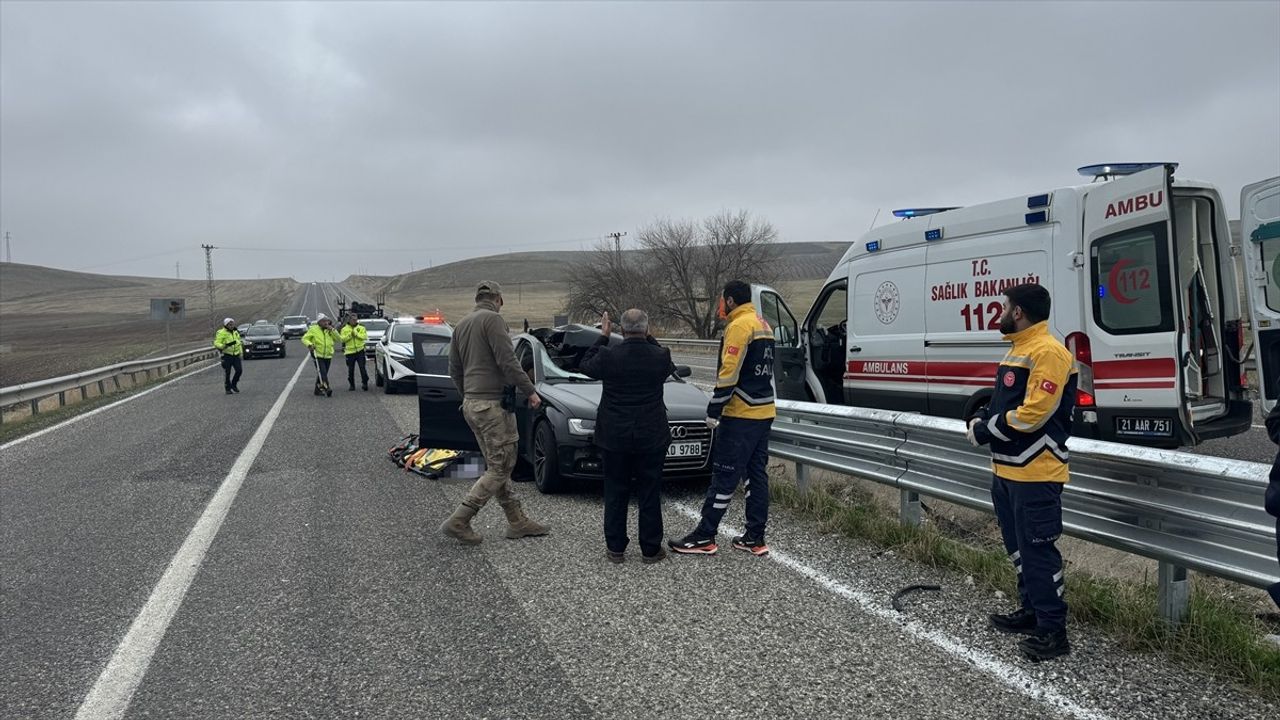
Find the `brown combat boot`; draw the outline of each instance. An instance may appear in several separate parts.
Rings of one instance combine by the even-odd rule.
[[[470,521],[478,511],[474,508],[464,503],[459,505],[455,511],[440,527],[440,531],[444,534],[454,538],[465,544],[476,545],[482,543],[482,537],[471,528]]]
[[[509,525],[504,536],[509,539],[518,539],[533,536],[541,536],[549,533],[549,527],[538,523],[528,518],[523,512],[521,505],[518,500],[513,500],[503,506]]]

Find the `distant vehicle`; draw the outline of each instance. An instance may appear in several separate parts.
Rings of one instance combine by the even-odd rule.
[[[279,329],[275,325],[269,324],[264,325],[254,324],[244,334],[243,340],[244,356],[248,358],[263,356],[274,356],[282,358],[286,357],[286,342]]]
[[[284,338],[295,337],[300,337],[304,335],[309,326],[309,319],[305,316],[287,316],[282,319],[279,327]]]
[[[373,304],[352,300],[349,305],[345,296],[338,296],[338,317],[343,318],[350,314],[354,314],[357,319],[385,318],[386,314],[384,310],[385,302],[385,293],[378,293]]]
[[[265,319],[259,319],[253,323],[254,326],[271,325],[273,324],[270,321]]]
[[[390,324],[388,320],[381,318],[367,318],[356,321],[366,329],[367,335],[365,349],[366,355],[372,357],[376,356],[376,347],[378,343],[383,337]]]
[[[411,319],[407,322],[398,320],[390,324],[380,341],[375,346],[375,385],[383,387],[386,394],[393,394],[402,389],[412,392],[417,388],[413,339],[415,333],[430,335],[431,340],[429,354],[447,355],[453,331],[448,325],[416,322]]]
[[[252,325],[245,323],[247,324],[242,324],[237,327],[238,332],[243,336]]]
[[[542,493],[561,492],[573,481],[603,482],[602,454],[592,441],[603,384],[575,371],[588,348],[601,337],[598,330],[581,325],[570,325],[553,329],[538,329],[513,337],[515,355],[544,401],[538,410],[529,409],[526,398],[517,398],[516,417],[519,437],[518,458],[532,470],[535,484]],[[663,388],[671,436],[663,471],[664,478],[707,478],[710,474],[712,434],[704,423],[709,397],[703,390],[682,380],[692,372],[688,366],[678,366]],[[431,365],[418,374],[420,430],[423,447],[478,450],[475,440],[459,411],[460,396],[447,372],[447,357],[436,361],[424,356],[423,361]],[[620,344],[623,338],[613,334],[611,344]],[[438,354],[447,355],[448,345],[441,345]]]

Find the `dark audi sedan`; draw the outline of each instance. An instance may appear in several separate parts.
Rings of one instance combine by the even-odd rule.
[[[243,334],[244,358],[265,356],[286,357],[286,343],[278,327],[268,324],[266,325],[251,325]]]
[[[520,437],[519,454],[524,472],[531,472],[537,488],[543,493],[558,493],[578,481],[597,482],[603,479],[602,456],[592,439],[603,384],[576,372],[578,361],[601,334],[596,329],[576,324],[554,329],[540,329],[513,337],[515,356],[533,382],[544,403],[536,410],[529,409],[526,398],[517,398],[516,418]],[[421,438],[424,447],[479,450],[474,438],[461,415],[459,394],[448,376],[447,356],[441,356],[429,337],[421,336],[415,338]],[[679,367],[666,383],[665,397],[672,440],[664,466],[665,478],[704,478],[709,476],[712,435],[705,422],[708,394],[683,380],[691,373],[688,367]],[[619,344],[622,337],[613,335],[610,343]]]

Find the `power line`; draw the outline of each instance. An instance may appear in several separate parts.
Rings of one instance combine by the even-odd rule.
[[[218,249],[247,252],[325,253],[333,254],[382,252],[395,253],[422,253],[426,247],[379,248],[364,246],[356,248],[302,248],[218,246]],[[550,245],[574,244],[591,241],[601,240],[610,235],[550,241],[537,241],[526,243],[497,243],[485,245],[468,244],[464,247],[470,250],[505,249],[520,247],[534,249]]]

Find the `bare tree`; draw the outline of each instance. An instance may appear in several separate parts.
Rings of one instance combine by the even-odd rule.
[[[724,211],[701,221],[658,219],[636,233],[640,249],[625,251],[611,244],[600,244],[588,260],[575,268],[569,283],[568,313],[577,320],[592,320],[605,311],[618,314],[630,307],[644,308],[656,322],[673,324],[700,338],[713,338],[718,326],[717,311],[721,292],[726,282],[736,279],[751,283],[772,283],[777,278],[776,230],[764,219],[753,219],[747,211]]]
[[[639,237],[659,286],[656,295],[658,316],[686,327],[697,338],[711,338],[717,329],[717,312],[721,291],[728,281],[737,279],[750,283],[770,283],[776,279],[776,254],[773,244],[777,238],[776,230],[768,221],[752,218],[746,210],[721,212],[698,223],[660,220],[641,230]]]

